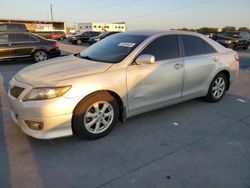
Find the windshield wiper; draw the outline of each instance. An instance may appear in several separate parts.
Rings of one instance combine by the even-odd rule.
[[[83,56],[79,55],[79,57],[85,59],[90,60],[94,60],[88,56]]]

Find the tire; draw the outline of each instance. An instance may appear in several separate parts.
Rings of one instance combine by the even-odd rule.
[[[236,50],[236,48],[237,48],[235,43],[234,42],[231,46],[231,49]]]
[[[205,98],[207,101],[213,103],[218,102],[224,97],[226,89],[228,88],[228,80],[225,74],[221,73],[218,73],[210,85],[208,92]]]
[[[83,42],[79,39],[75,42],[79,45],[83,44],[81,43]]]
[[[245,50],[247,50],[249,47],[249,43],[248,43],[242,48]]]
[[[49,59],[48,53],[46,51],[42,50],[36,50],[33,54],[33,60],[35,63],[38,62],[45,61]]]
[[[79,137],[91,140],[100,138],[110,134],[118,120],[119,116],[119,107],[114,97],[107,92],[101,92],[89,96],[84,99],[78,104],[73,113],[72,122],[72,127],[73,133]],[[105,106],[106,110],[102,108]]]

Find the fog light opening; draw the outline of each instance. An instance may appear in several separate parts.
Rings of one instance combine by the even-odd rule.
[[[28,127],[29,128],[33,130],[40,131],[43,129],[43,123],[42,122],[38,122],[34,121],[25,120],[25,122]]]

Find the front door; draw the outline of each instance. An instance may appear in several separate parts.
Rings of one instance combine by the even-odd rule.
[[[169,101],[180,99],[182,90],[183,82],[184,71],[183,66],[183,60],[180,56],[178,43],[177,40],[177,36],[173,35],[166,35],[156,39],[147,46],[140,54],[141,55],[147,54],[150,55],[154,55],[156,60],[155,64],[142,65],[138,65],[134,63],[127,67],[127,84],[128,102],[129,112],[133,112],[145,108],[156,106]]]

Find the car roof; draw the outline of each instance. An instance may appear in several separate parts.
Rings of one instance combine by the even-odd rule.
[[[134,35],[136,35],[149,36],[147,37],[151,36],[165,34],[176,34],[191,35],[202,36],[204,35],[194,32],[183,31],[177,30],[136,30],[138,31],[133,31],[125,32],[123,33]]]
[[[1,32],[0,30],[0,34],[30,34],[30,32],[18,31],[5,31]]]
[[[138,31],[132,31],[128,32],[120,33],[120,35],[127,34],[142,36],[146,36],[148,38],[152,38],[163,35],[172,35],[170,34],[177,35],[187,35],[196,36],[201,38],[207,42],[215,48],[219,52],[226,52],[230,50],[226,48],[221,45],[208,37],[202,34],[194,32],[183,31],[177,30],[140,30]]]
[[[2,23],[4,22],[0,23],[0,25],[26,25],[23,23]]]

